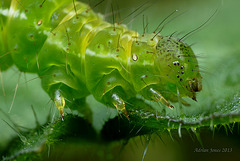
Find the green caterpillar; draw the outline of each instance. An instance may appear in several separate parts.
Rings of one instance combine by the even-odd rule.
[[[63,118],[65,106],[72,108],[83,100],[87,96],[91,94],[99,101],[109,106],[113,106],[127,117],[129,117],[128,113],[125,107],[125,102],[138,94],[149,100],[160,102],[169,107],[173,108],[169,101],[174,102],[180,101],[184,104],[188,104],[181,97],[189,97],[196,101],[196,92],[201,91],[202,87],[200,74],[197,60],[190,46],[185,43],[180,39],[170,36],[163,36],[154,33],[141,35],[134,31],[128,30],[127,26],[117,23],[113,24],[106,22],[100,14],[96,14],[89,6],[81,2],[77,2],[69,0],[38,0],[34,1],[26,0],[13,0],[10,2],[6,1],[2,1],[0,8],[0,22],[1,26],[0,35],[0,67],[1,71],[7,70],[11,65],[15,64],[21,72],[26,72],[37,73],[41,79],[43,88],[55,103]]]

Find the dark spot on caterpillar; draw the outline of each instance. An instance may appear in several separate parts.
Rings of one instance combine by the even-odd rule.
[[[54,35],[52,36],[56,36],[56,33],[50,32]]]
[[[172,63],[175,65],[175,66],[180,64],[178,63],[180,62],[176,61]]]
[[[181,69],[184,69],[184,66],[181,66]]]
[[[177,75],[177,79],[178,78],[181,76]]]
[[[183,74],[184,74],[184,71],[180,72]]]

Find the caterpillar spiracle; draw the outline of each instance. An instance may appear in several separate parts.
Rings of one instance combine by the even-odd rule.
[[[1,71],[7,70],[12,64],[16,65],[19,70],[23,72],[37,73],[41,79],[43,88],[55,103],[59,110],[62,117],[64,116],[64,107],[66,106],[71,108],[92,93],[96,100],[104,104],[115,108],[129,118],[129,115],[125,106],[125,102],[139,94],[145,99],[160,102],[168,107],[173,108],[170,102],[175,102],[180,101],[184,104],[188,104],[181,97],[189,97],[196,101],[196,92],[201,91],[202,87],[200,74],[197,59],[191,47],[178,38],[171,36],[163,36],[157,33],[145,33],[142,35],[135,31],[129,30],[125,25],[118,23],[112,24],[103,20],[102,14],[97,14],[86,4],[78,1],[66,0],[37,0],[33,1],[25,0],[17,0],[7,1],[5,0],[0,3],[0,22],[1,26],[0,35],[0,65]]]

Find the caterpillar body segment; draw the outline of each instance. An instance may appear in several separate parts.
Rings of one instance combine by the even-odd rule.
[[[43,89],[47,92],[58,108],[63,119],[64,114],[63,110],[65,105],[71,108],[87,96],[91,94],[99,101],[103,103],[114,107],[128,117],[129,115],[125,106],[125,102],[138,94],[142,95],[146,99],[152,100],[160,102],[169,107],[173,108],[169,101],[176,102],[180,99],[183,104],[188,104],[181,97],[189,97],[196,100],[196,92],[200,91],[202,87],[198,64],[197,60],[191,48],[181,40],[170,36],[164,36],[153,34],[146,34],[141,35],[134,31],[129,30],[125,25],[115,23],[111,24],[105,21],[101,15],[96,13],[86,4],[69,0],[46,0],[43,5],[41,0],[37,0],[33,2],[29,0],[12,0],[9,8],[6,8],[6,12],[1,12],[0,22],[3,26],[0,31],[1,35],[1,48],[0,62],[7,58],[19,68],[20,71],[36,73],[41,77]],[[5,70],[12,64],[1,63],[0,67]],[[3,52],[11,51],[8,57],[2,56]],[[7,43],[3,43],[6,37]]]
[[[6,14],[4,13],[7,9],[8,6],[9,8],[9,2],[5,2],[5,1],[0,3],[0,12],[1,10],[0,19],[0,71],[4,71],[10,67],[13,63],[12,59],[11,54],[12,51],[9,51],[7,43],[7,30],[6,25],[7,17],[2,15]]]
[[[59,2],[51,1],[46,1],[45,5],[48,5],[45,7],[40,7],[41,1],[35,1],[33,2],[25,0],[12,0],[11,5],[8,11],[8,18],[7,22],[6,27],[8,31],[8,42],[9,50],[15,50],[11,55],[15,65],[21,70],[19,71],[36,73],[39,69],[38,55],[43,45],[47,38],[51,33],[52,30],[60,23],[62,18],[66,13],[62,11],[62,6],[68,5],[68,2],[64,1],[57,1]],[[52,17],[53,15],[46,13],[53,13],[60,18],[56,18]]]

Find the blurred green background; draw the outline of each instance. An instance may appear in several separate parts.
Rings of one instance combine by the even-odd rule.
[[[190,31],[198,27],[203,23],[218,9],[217,13],[210,22],[193,34],[184,40],[189,44],[193,44],[192,48],[199,58],[201,68],[204,81],[203,84],[203,90],[198,96],[199,98],[197,103],[193,103],[193,108],[190,108],[186,111],[189,115],[195,112],[203,111],[207,112],[211,110],[210,105],[217,102],[221,103],[229,95],[239,90],[240,84],[240,65],[240,44],[239,38],[240,18],[239,20],[240,12],[239,8],[240,1],[235,0],[159,0],[152,0],[143,7],[144,11],[136,17],[135,16],[138,12],[124,21],[132,29],[141,32],[143,31],[143,25],[142,15],[148,18],[148,31],[152,32],[159,23],[172,12],[177,9],[180,10],[175,15],[180,15],[166,26],[161,34],[164,35],[169,35],[176,31],[175,36],[180,38]],[[2,73],[5,95],[0,91],[0,109],[5,112],[7,116],[0,112],[0,151],[4,149],[12,138],[18,136],[3,120],[12,124],[8,117],[9,117],[18,125],[33,129],[36,125],[34,116],[31,107],[32,105],[37,113],[37,117],[41,124],[45,123],[48,115],[59,117],[58,112],[46,93],[42,90],[40,80],[37,75],[21,73],[14,67]],[[238,153],[240,152],[240,138],[237,132],[239,128],[235,126],[233,135],[229,131],[228,136],[222,126],[215,131],[214,137],[209,127],[201,131],[201,138],[205,148],[210,149],[232,148],[232,152],[226,153],[197,153],[193,151],[197,148],[201,148],[200,143],[195,139],[191,139],[190,134],[183,130],[183,137],[179,139],[177,131],[173,131],[174,142],[167,132],[161,135],[163,142],[159,139],[157,135],[152,136],[146,156],[144,161],[151,160],[163,160],[168,161],[179,160],[238,160],[240,157]],[[120,14],[117,13],[117,20],[123,18],[130,13],[136,8],[145,2],[137,0],[114,0],[112,1],[106,0],[93,10],[103,13],[108,21],[112,22],[111,9],[112,4],[115,11],[119,10]],[[118,160],[141,160],[144,151],[146,137],[131,139],[121,152],[121,145],[117,144],[112,149],[117,156]],[[95,107],[93,115],[93,127],[99,132],[106,121],[111,118],[117,115],[116,111],[107,109],[106,107],[96,102],[92,102],[92,97],[87,100],[92,103],[92,107]],[[78,160],[78,154],[76,149],[72,154],[73,159]],[[17,84],[18,86],[14,102],[12,102]],[[88,2],[93,6],[99,1],[93,1]],[[12,109],[10,113],[8,112],[12,105]]]

